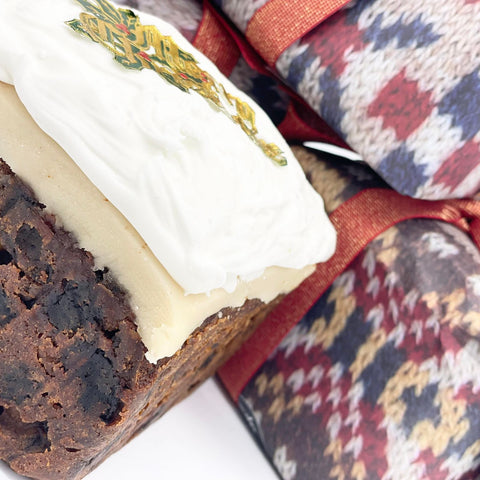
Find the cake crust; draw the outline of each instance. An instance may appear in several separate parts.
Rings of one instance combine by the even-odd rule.
[[[36,199],[33,191],[14,174],[5,162],[0,161],[0,457],[20,474],[39,479],[80,479],[110,454],[119,448],[147,424],[161,415],[211,374],[249,335],[271,307],[257,300],[249,300],[241,308],[227,309],[205,320],[175,355],[152,364],[145,359],[145,349],[136,330],[135,319],[126,294],[107,270],[96,270],[92,255],[78,246],[73,236],[62,228]]]

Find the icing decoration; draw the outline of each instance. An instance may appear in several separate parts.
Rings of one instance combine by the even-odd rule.
[[[80,13],[79,18],[66,22],[73,30],[104,46],[114,54],[114,59],[126,68],[138,70],[147,69],[153,70],[165,80],[186,93],[194,91],[210,102],[224,114],[241,127],[251,140],[262,149],[265,155],[278,165],[285,166],[287,161],[281,149],[275,143],[268,143],[258,136],[254,110],[245,102],[227,92],[223,85],[218,82],[207,72],[201,69],[193,55],[181,49],[170,36],[164,36],[154,25],[143,25],[132,10],[116,7],[106,0],[96,0],[96,4],[89,0],[75,0],[87,11]]]
[[[243,285],[261,279],[270,267],[298,269],[326,260],[335,249],[335,232],[326,215],[322,199],[311,187],[295,157],[266,114],[223,76],[210,61],[197,51],[171,26],[155,17],[133,10],[144,25],[153,25],[164,35],[170,36],[181,49],[192,54],[200,66],[230,93],[247,103],[254,112],[257,126],[263,137],[279,146],[289,163],[283,168],[266,158],[263,152],[240,127],[209,101],[194,92],[187,93],[161,78],[152,69],[131,70],[114,61],[110,50],[75,32],[65,21],[79,18],[84,9],[80,3],[69,0],[0,0],[0,19],[5,19],[0,30],[0,81],[13,85],[21,102],[40,129],[58,145],[138,233],[148,248],[178,286],[182,297],[208,293],[211,299],[218,290],[234,294]],[[166,308],[165,316],[153,315],[145,330],[148,335],[180,339],[163,319],[178,317],[175,309]],[[110,248],[101,263],[110,266],[115,259]],[[152,289],[163,298],[171,289],[157,288],[151,281]],[[24,144],[13,130],[14,143]],[[46,176],[46,191],[52,179]],[[129,277],[138,272],[133,268]],[[34,179],[31,184],[43,183]]]

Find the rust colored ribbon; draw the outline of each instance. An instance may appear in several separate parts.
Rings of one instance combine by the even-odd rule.
[[[194,40],[192,44],[214,62],[223,74],[229,77],[241,56],[251,68],[258,73],[269,77],[276,81],[280,89],[287,93],[290,99],[286,116],[277,127],[284,137],[290,141],[305,141],[309,140],[325,142],[349,148],[340,138],[311,108],[298,94],[283,84],[272,70],[267,67],[259,55],[246,40],[211,4],[209,0],[204,0],[204,7],[202,20]]]
[[[339,146],[348,149],[351,148],[324,122],[322,118],[318,116],[307,106],[301,101],[294,100],[294,95],[289,95],[291,96],[285,117],[277,127],[280,132],[285,139],[291,142],[317,141],[324,142]],[[306,117],[302,118],[301,114]]]
[[[225,27],[218,19],[211,6],[208,2],[204,2],[203,15],[199,28],[193,41],[193,45],[210,59],[219,69],[225,76],[229,77],[238,61],[240,56],[240,51],[236,43]]]
[[[247,27],[246,37],[269,65],[273,66],[282,52],[289,46],[349,2],[349,0],[271,0],[255,12]]]
[[[328,261],[318,265],[314,273],[278,304],[266,319],[233,357],[219,370],[218,376],[235,402],[248,382],[286,335],[301,319],[321,296],[336,278],[373,239],[392,226],[404,220],[416,218],[426,218],[446,221],[469,233],[476,245],[480,248],[480,201],[466,200],[427,201],[403,196],[394,191],[386,189],[371,189],[361,192],[340,206],[331,214],[330,218],[338,233],[336,254]]]

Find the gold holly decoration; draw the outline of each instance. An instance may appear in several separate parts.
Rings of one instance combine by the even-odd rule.
[[[180,48],[170,36],[162,35],[156,27],[151,25],[143,25],[132,10],[116,7],[106,0],[76,0],[86,11],[80,13],[79,18],[66,22],[73,30],[104,46],[114,54],[114,59],[126,68],[140,70],[146,68],[154,71],[168,82],[186,93],[195,92],[213,104],[220,111],[241,127],[248,136],[263,152],[266,156],[280,166],[286,165],[287,161],[281,149],[275,143],[268,143],[258,136],[254,111],[249,104],[228,93],[222,84],[201,68],[192,54]]]

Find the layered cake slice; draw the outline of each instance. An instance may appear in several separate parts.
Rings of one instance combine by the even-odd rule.
[[[294,288],[313,271],[312,265],[329,257],[335,247],[335,233],[325,214],[322,200],[310,187],[292,153],[261,110],[218,73],[215,67],[168,25],[155,18],[117,7],[107,1],[41,0],[1,0],[0,5],[0,293],[0,457],[20,474],[39,479],[79,479],[213,372],[246,337],[281,296]]]

